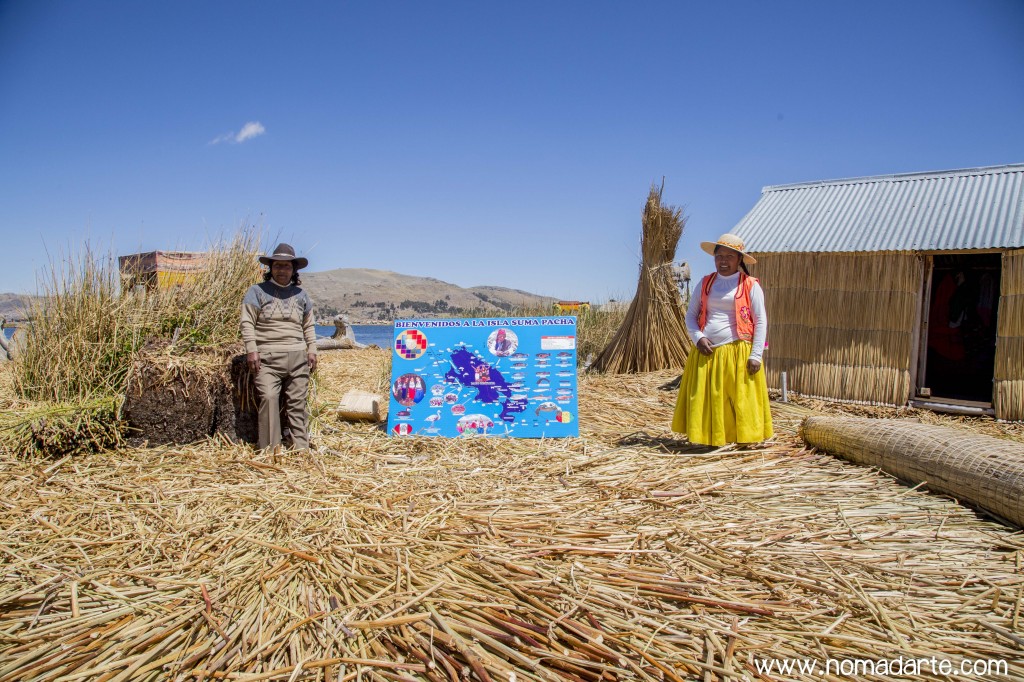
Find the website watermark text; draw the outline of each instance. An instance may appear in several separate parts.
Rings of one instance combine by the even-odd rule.
[[[929,675],[960,676],[966,678],[987,678],[998,675],[1009,675],[1008,661],[997,659],[967,659],[953,660],[934,657],[910,658],[900,656],[895,658],[867,659],[838,659],[828,658],[823,661],[815,659],[754,659],[755,670],[762,675],[780,674],[785,675],[799,674],[809,676],[857,677],[867,675],[884,676],[896,678]]]

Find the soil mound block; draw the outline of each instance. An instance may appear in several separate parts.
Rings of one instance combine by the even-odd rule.
[[[257,404],[254,384],[240,344],[177,353],[169,342],[156,342],[146,346],[134,362],[122,414],[129,425],[129,436],[134,441],[148,441],[151,445],[189,443],[219,434],[234,440],[255,443],[257,439]]]

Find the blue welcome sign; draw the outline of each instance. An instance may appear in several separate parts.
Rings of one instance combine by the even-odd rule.
[[[556,317],[395,320],[388,429],[390,435],[521,437],[526,438],[578,436],[578,406],[576,361],[576,317]]]

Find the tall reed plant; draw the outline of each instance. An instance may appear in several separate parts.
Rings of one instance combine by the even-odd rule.
[[[592,307],[581,311],[577,313],[577,357],[580,364],[586,363],[598,355],[611,341],[622,324],[626,315],[627,307],[622,305],[617,305],[598,309]]]
[[[183,350],[200,345],[216,345],[237,340],[240,303],[245,290],[259,279],[261,271],[257,258],[259,240],[254,231],[243,228],[231,239],[211,246],[207,253],[206,267],[176,286],[163,289],[141,290],[123,289],[115,257],[99,254],[86,245],[77,257],[50,262],[38,298],[30,311],[31,322],[20,342],[16,360],[16,389],[23,398],[49,402],[74,402],[123,393],[135,355],[147,340],[176,339],[174,349]]]

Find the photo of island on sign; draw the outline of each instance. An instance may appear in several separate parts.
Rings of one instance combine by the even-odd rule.
[[[576,360],[576,317],[557,317],[396,320],[394,330],[391,401],[388,416],[388,433],[393,436],[422,435],[448,437],[574,437],[579,435]],[[558,379],[557,390],[552,390],[552,371]]]

